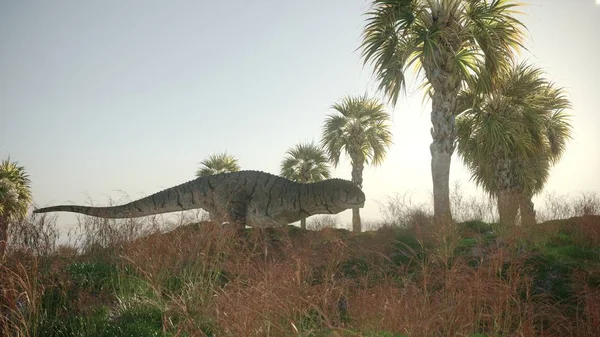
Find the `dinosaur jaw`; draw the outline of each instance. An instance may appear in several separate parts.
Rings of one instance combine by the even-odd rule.
[[[362,202],[359,202],[361,203],[350,203],[350,208],[364,208],[364,204],[366,203]]]
[[[347,202],[343,204],[343,205],[340,209],[340,211],[357,208],[364,208],[364,202]]]

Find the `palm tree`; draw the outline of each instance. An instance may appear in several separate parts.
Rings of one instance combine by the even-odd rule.
[[[227,154],[227,151],[222,153],[216,154],[211,155],[200,163],[202,166],[197,170],[196,175],[198,177],[213,175],[222,173],[235,172],[239,171],[240,169],[237,158],[231,155]]]
[[[549,176],[551,166],[559,160],[565,149],[566,141],[570,138],[571,128],[564,110],[571,106],[562,89],[545,79],[541,69],[521,63],[501,73],[496,80],[490,81],[490,73],[481,73],[477,79],[477,85],[462,91],[458,97],[458,111],[462,112],[457,119],[457,136],[458,152],[469,169],[475,182],[492,196],[497,198],[500,222],[505,225],[514,225],[520,208],[523,225],[535,224],[535,214],[531,198],[541,191]],[[492,88],[487,84],[494,82]]]
[[[5,250],[8,237],[8,229],[9,223],[22,219],[26,214],[32,199],[30,185],[30,181],[25,169],[16,162],[11,162],[10,157],[0,162],[0,257],[4,255]]]
[[[330,169],[328,163],[328,158],[323,148],[313,142],[309,143],[300,143],[286,152],[287,156],[283,160],[281,164],[281,175],[288,179],[302,183],[310,183],[320,181],[330,177]],[[306,217],[301,220],[301,228],[306,230]]]
[[[363,32],[362,55],[365,63],[370,62],[374,67],[374,73],[379,83],[379,88],[395,106],[401,89],[405,88],[405,75],[408,68],[414,65],[419,73],[424,70],[425,80],[423,84],[429,88],[428,93],[432,100],[431,120],[432,124],[431,133],[433,141],[430,146],[435,220],[437,224],[444,224],[452,220],[449,199],[449,176],[451,157],[454,151],[456,134],[455,123],[456,98],[460,90],[480,66],[493,73],[501,70],[512,57],[514,48],[522,45],[522,32],[523,24],[514,18],[515,8],[520,5],[509,0],[373,0],[372,8],[367,14],[367,22]]]
[[[329,114],[324,123],[321,143],[325,149],[334,168],[339,162],[342,150],[350,157],[352,168],[352,181],[362,189],[363,179],[362,175],[365,164],[379,165],[383,162],[388,148],[392,143],[392,134],[388,125],[389,117],[383,105],[376,98],[370,98],[366,96],[348,96],[332,106],[339,114]],[[352,219],[353,231],[361,231],[361,223],[359,209],[355,207]]]

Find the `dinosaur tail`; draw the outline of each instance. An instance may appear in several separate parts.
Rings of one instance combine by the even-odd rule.
[[[62,212],[67,212],[78,213],[93,216],[104,218],[131,218],[144,216],[149,214],[145,214],[145,212],[132,212],[127,209],[126,205],[111,207],[95,207],[76,205],[58,205],[49,207],[41,208],[34,210],[33,213]]]
[[[192,181],[161,191],[141,199],[122,205],[107,207],[96,207],[76,205],[60,205],[41,208],[34,210],[33,213],[42,213],[63,211],[83,214],[103,218],[133,218],[178,211],[193,209],[202,207],[200,200],[194,190],[196,181]]]

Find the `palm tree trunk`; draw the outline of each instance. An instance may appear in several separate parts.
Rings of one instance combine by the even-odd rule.
[[[307,167],[303,166],[301,169],[299,182],[305,184],[303,183],[307,183],[310,179],[309,170],[308,172]],[[302,218],[304,219],[301,219],[300,224],[301,229],[305,230],[306,228],[306,218]]]
[[[5,252],[8,239],[8,221],[2,216],[0,216],[0,258],[2,258],[3,257]]]
[[[496,167],[495,169],[496,183],[498,190],[496,194],[497,198],[499,217],[500,224],[505,227],[511,227],[516,225],[516,218],[519,208],[520,195],[517,190],[514,189],[514,162],[507,154],[493,159]]]
[[[442,226],[450,223],[452,219],[449,196],[449,180],[451,157],[454,151],[455,147],[454,143],[456,136],[454,112],[456,108],[456,98],[459,86],[456,90],[435,90],[432,98],[432,102],[431,123],[432,121],[431,135],[433,140],[430,146],[431,158],[431,170],[433,186],[434,206],[434,220],[437,225]]]
[[[433,185],[434,207],[434,223],[441,226],[450,223],[452,219],[450,207],[449,192],[449,175],[451,159],[451,154],[440,152],[436,152],[432,151],[431,168]]]
[[[531,226],[536,224],[536,214],[532,200],[532,196],[528,195],[529,194],[521,193],[519,200],[519,206],[521,214],[521,222],[523,226]]]
[[[497,192],[497,199],[500,225],[504,227],[513,227],[516,223],[516,218],[519,207],[519,196],[515,193],[514,193],[509,189],[505,189]]]
[[[362,175],[364,167],[364,158],[358,155],[359,156],[352,156],[352,182],[356,184],[360,188],[362,188],[363,179]],[[359,208],[352,208],[352,225],[353,231],[357,232],[361,232],[362,229]]]
[[[359,208],[353,208],[352,211],[352,230],[355,232],[361,232],[362,228],[362,227]]]

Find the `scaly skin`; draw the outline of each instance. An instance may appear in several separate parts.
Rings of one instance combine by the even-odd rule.
[[[234,223],[256,227],[271,227],[288,224],[314,214],[336,214],[347,209],[364,207],[365,196],[361,189],[351,182],[343,179],[328,179],[320,182],[304,184],[291,181],[282,177],[259,171],[241,171],[202,177],[164,190],[144,198],[122,205],[110,207],[93,207],[74,205],[61,205],[36,209],[33,213],[40,213],[61,211],[79,213],[104,218],[132,218],[178,211],[201,208],[211,213],[212,218]]]

